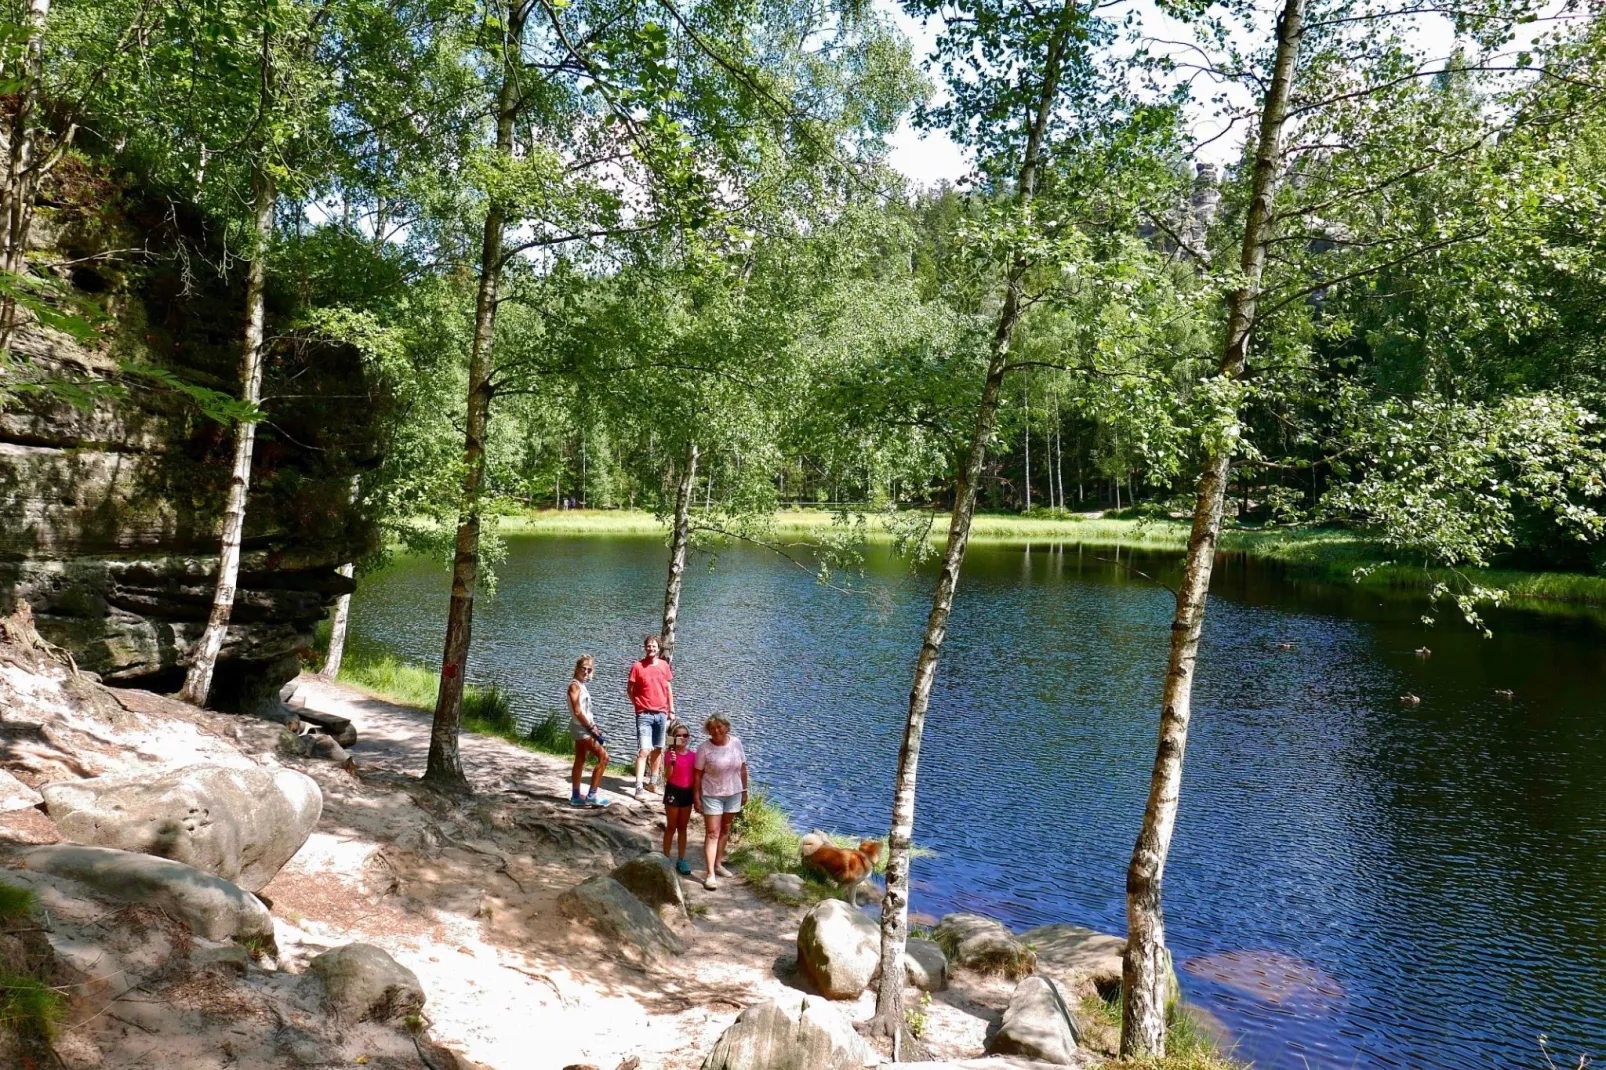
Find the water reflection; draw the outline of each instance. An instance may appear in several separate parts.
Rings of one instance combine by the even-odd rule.
[[[1237,560],[1219,570],[1202,659],[1181,816],[1165,889],[1171,942],[1186,988],[1239,1036],[1238,1054],[1268,1068],[1543,1066],[1535,1038],[1544,1031],[1556,1052],[1606,1051],[1606,781],[1606,718],[1601,717],[1602,631],[1588,620],[1498,615],[1492,641],[1447,624],[1425,632],[1418,605],[1388,602],[1355,588],[1292,584]],[[1171,596],[1090,550],[975,548],[967,566],[931,706],[916,837],[938,853],[915,864],[916,911],[978,910],[1021,928],[1061,920],[1124,931],[1123,874],[1147,787]],[[733,713],[756,774],[803,823],[870,835],[885,829],[907,684],[932,581],[884,560],[873,571],[877,596],[844,597],[762,552],[726,549],[713,571],[689,571],[676,685],[686,714]],[[512,539],[498,598],[479,607],[470,676],[507,686],[526,721],[557,708],[576,653],[598,655],[593,694],[605,727],[625,729],[624,673],[659,610],[665,555],[657,540]],[[438,659],[447,582],[442,569],[405,560],[358,592],[353,637],[429,663]],[[1244,963],[1290,993],[1277,1001],[1241,983]],[[1171,563],[1145,556],[1135,566],[1156,575]]]

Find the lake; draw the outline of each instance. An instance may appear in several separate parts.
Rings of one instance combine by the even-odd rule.
[[[1494,638],[1482,639],[1449,613],[1427,628],[1422,600],[1283,580],[1271,568],[1229,559],[1218,566],[1201,659],[1181,810],[1165,886],[1168,935],[1187,997],[1219,1017],[1238,1038],[1237,1055],[1269,1068],[1545,1066],[1540,1033],[1560,1066],[1606,1052],[1606,630],[1594,617],[1497,612]],[[967,909],[1019,928],[1061,920],[1124,933],[1124,873],[1146,796],[1172,603],[1169,593],[1106,560],[1114,551],[977,545],[970,551],[933,696],[921,769],[917,840],[936,854],[915,861],[913,909],[933,915]],[[675,669],[682,715],[729,714],[748,747],[755,785],[769,790],[801,827],[884,836],[900,731],[934,572],[878,558],[849,595],[822,586],[797,566],[760,549],[729,548],[688,568]],[[660,615],[667,553],[660,539],[513,537],[495,598],[478,604],[468,678],[503,685],[525,724],[559,709],[576,655],[596,654],[595,702],[611,738],[630,739],[625,672]],[[438,665],[449,585],[444,567],[409,558],[364,581],[354,602],[352,642]],[[1151,574],[1176,567],[1168,557],[1140,557],[1137,567]]]

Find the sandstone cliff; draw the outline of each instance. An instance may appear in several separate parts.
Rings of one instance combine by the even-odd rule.
[[[196,384],[236,395],[244,271],[220,248],[202,219],[186,218],[166,201],[117,188],[83,167],[66,172],[35,223],[36,270],[54,273],[103,310],[100,339],[87,345],[37,326],[23,326],[12,344],[13,355],[45,373],[91,385],[90,397],[75,404],[55,394],[26,394],[0,409],[0,613],[25,600],[33,606],[40,632],[110,683],[176,690],[209,610],[232,430],[202,415],[187,396],[128,368],[154,366]],[[386,402],[354,351],[292,329],[300,294],[282,279],[270,294],[270,337],[275,338],[268,367],[237,601],[214,685],[213,704],[237,711],[274,703],[279,686],[294,675],[327,606],[351,584],[335,568],[372,548],[375,532],[350,505],[351,477],[379,460],[378,417]]]

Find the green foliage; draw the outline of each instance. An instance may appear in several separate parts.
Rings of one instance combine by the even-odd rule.
[[[517,732],[518,727],[507,693],[498,684],[492,684],[476,687],[465,693],[461,710],[463,718],[474,723],[478,730],[486,731],[490,734],[503,735]]]
[[[31,889],[0,881],[0,925],[12,923],[30,917],[37,905],[37,897]]]

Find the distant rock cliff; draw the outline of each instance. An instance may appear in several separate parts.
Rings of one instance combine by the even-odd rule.
[[[0,411],[0,613],[24,599],[33,606],[40,632],[110,683],[176,690],[210,607],[233,429],[203,417],[187,397],[145,377],[125,374],[126,362],[155,366],[197,383],[235,395],[243,297],[239,265],[225,278],[209,264],[228,261],[203,241],[200,222],[182,220],[166,202],[143,201],[79,174],[69,176],[35,222],[36,260],[106,312],[102,341],[88,346],[38,327],[23,327],[13,342],[12,353],[46,373],[104,384],[86,405],[48,394],[25,394]],[[335,568],[372,548],[376,534],[349,504],[353,474],[378,462],[377,414],[385,403],[353,350],[282,330],[270,359],[237,599],[214,685],[214,705],[245,710],[275,701],[279,685],[292,677],[328,604],[351,585]],[[270,314],[284,324],[295,294],[270,294]],[[141,248],[136,257],[107,250]]]

